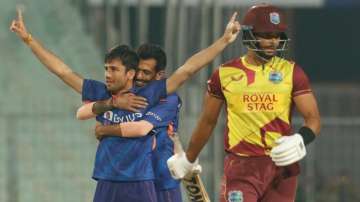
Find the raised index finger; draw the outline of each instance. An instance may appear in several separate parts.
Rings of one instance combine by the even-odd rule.
[[[230,20],[230,22],[235,22],[236,18],[238,13],[236,12],[234,12]]]
[[[22,4],[18,4],[16,7],[18,20],[22,21],[23,19],[23,15],[22,14],[24,10],[24,5]]]

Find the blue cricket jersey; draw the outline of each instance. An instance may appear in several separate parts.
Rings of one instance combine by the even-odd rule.
[[[153,164],[155,175],[155,184],[156,190],[165,190],[169,189],[178,188],[180,181],[173,179],[167,166],[167,161],[174,153],[174,146],[172,141],[169,137],[167,132],[168,126],[155,128],[156,136],[156,146],[153,155]],[[160,117],[156,120],[153,116],[149,118],[154,120],[150,121],[145,115],[144,119],[150,122],[154,125],[161,125],[160,123],[156,123],[156,121],[160,121],[167,119],[172,119],[171,123],[176,133],[178,128],[179,112],[181,105],[181,100],[178,95],[176,93],[169,95],[164,99],[160,100],[159,104],[152,108],[151,107],[151,112],[155,112]]]
[[[155,178],[152,166],[152,151],[153,135],[148,135],[140,138],[130,138],[114,136],[105,137],[100,142],[97,149],[93,175],[93,179],[98,179],[116,181],[135,181],[152,180]],[[154,128],[167,126],[172,120],[158,118],[160,117],[157,112],[151,111],[151,108],[158,104],[160,99],[166,97],[166,80],[162,80],[158,81],[154,81],[147,85],[141,88],[135,87],[129,91],[137,95],[145,97],[149,105],[144,109],[140,110],[140,112],[135,113],[124,110],[114,109],[96,117],[96,120],[104,124],[118,124],[124,122],[132,121],[147,120],[152,123],[155,123]],[[82,93],[83,101],[95,101],[107,99],[111,97],[111,95],[107,90],[106,85],[101,82],[90,80],[84,80]]]

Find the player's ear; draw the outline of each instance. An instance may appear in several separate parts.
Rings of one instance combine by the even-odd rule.
[[[155,79],[158,80],[163,79],[165,76],[165,71],[164,70],[160,70],[160,71],[156,73]]]

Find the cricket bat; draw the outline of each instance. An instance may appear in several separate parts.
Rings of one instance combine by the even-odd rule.
[[[182,184],[185,189],[186,194],[190,202],[210,202],[210,200],[208,194],[205,189],[204,185],[199,175],[199,174],[194,173],[184,177],[182,180]],[[181,144],[179,137],[176,133],[172,133],[174,134],[169,134],[170,137],[174,143],[174,152],[176,153],[180,153],[184,151]]]

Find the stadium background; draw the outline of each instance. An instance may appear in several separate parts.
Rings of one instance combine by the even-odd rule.
[[[29,31],[74,69],[84,76],[102,80],[103,76],[102,59],[104,51],[117,43],[125,43],[135,47],[144,42],[151,42],[161,44],[167,52],[169,61],[168,72],[172,72],[191,55],[201,48],[205,47],[222,34],[225,24],[233,11],[238,11],[242,17],[249,5],[258,2],[270,2],[283,8],[287,13],[290,26],[289,36],[292,40],[288,56],[302,65],[310,77],[319,102],[323,125],[321,135],[308,149],[309,153],[306,159],[302,161],[303,169],[299,185],[297,202],[353,202],[360,201],[360,146],[360,106],[359,76],[360,72],[358,65],[360,27],[357,22],[360,17],[360,3],[356,0],[275,0],[271,1],[237,0],[23,0],[0,0],[0,59],[1,63],[0,88],[0,202],[32,202],[65,201],[70,202],[91,201],[95,185],[94,181],[90,179],[97,142],[93,136],[94,121],[82,122],[75,120],[75,110],[81,104],[80,97],[66,86],[54,76],[50,75],[18,38],[8,30],[11,21],[15,16],[15,5],[22,2],[26,7],[24,15]],[[183,103],[180,131],[183,143],[187,144],[202,106],[202,96],[205,89],[206,79],[219,64],[244,52],[243,47],[239,39],[206,69],[200,73],[179,90]],[[201,160],[204,170],[202,176],[211,197],[216,202],[222,170],[223,150],[222,130],[225,124],[220,117],[217,129],[201,155]],[[302,119],[294,118],[295,127],[299,127]]]

